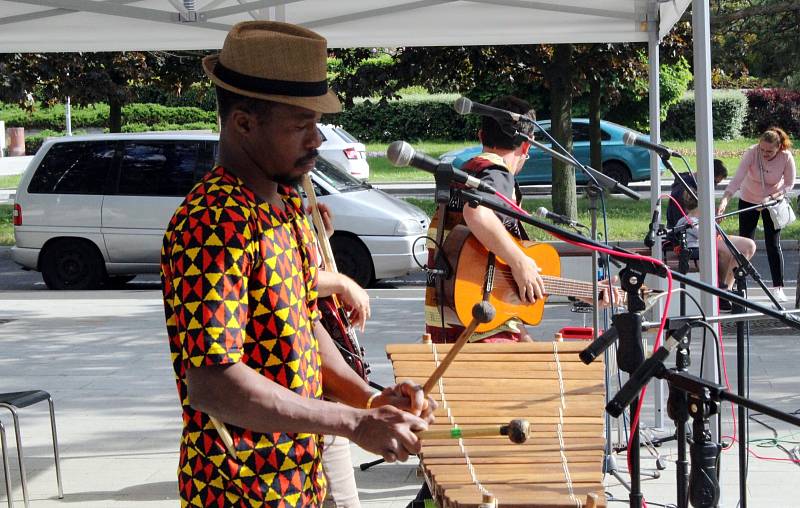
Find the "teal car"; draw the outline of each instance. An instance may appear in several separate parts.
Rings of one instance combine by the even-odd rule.
[[[623,184],[650,179],[650,152],[646,149],[636,146],[624,145],[623,134],[629,130],[639,136],[648,137],[612,122],[601,121],[602,168],[596,168]],[[530,157],[516,178],[519,184],[552,184],[552,175],[551,156],[536,147],[531,147],[529,153]],[[573,154],[583,164],[590,164],[589,119],[576,118],[572,120],[573,140]],[[481,152],[481,146],[473,146],[467,148],[451,151],[441,157],[442,162],[448,162],[459,168],[468,160]],[[584,185],[587,180],[586,175],[576,168],[576,182]],[[538,142],[550,147],[549,141],[542,133],[537,131],[535,137]],[[545,131],[550,132],[550,120],[545,120],[538,122]],[[659,161],[661,172],[665,169]]]

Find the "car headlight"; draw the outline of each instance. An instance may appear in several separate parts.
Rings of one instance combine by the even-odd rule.
[[[423,228],[421,223],[417,220],[413,219],[398,220],[395,230],[395,235],[400,236],[407,236],[421,233]]]

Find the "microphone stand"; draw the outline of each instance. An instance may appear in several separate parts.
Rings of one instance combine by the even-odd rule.
[[[735,293],[742,299],[747,299],[747,274],[751,275],[753,279],[762,289],[777,309],[784,309],[768,289],[756,268],[736,247],[722,228],[715,220],[715,228],[733,257],[737,265],[734,271],[735,279]],[[745,406],[737,406],[739,421],[737,432],[737,438],[740,444],[738,456],[739,466],[740,508],[747,508],[747,492],[746,488],[747,470],[747,454],[746,445],[749,436],[748,421],[749,414]],[[746,381],[749,376],[744,349],[745,343],[749,343],[749,324],[745,321],[738,321],[736,325],[737,347],[737,393],[742,397],[746,396]],[[670,163],[668,156],[662,156],[662,162],[690,193],[697,201],[697,195]],[[760,205],[718,216],[714,219],[719,219],[764,206]],[[738,301],[732,302],[732,313],[738,313],[744,310]]]

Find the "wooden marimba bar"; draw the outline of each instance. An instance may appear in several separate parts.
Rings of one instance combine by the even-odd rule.
[[[493,506],[524,508],[605,506],[602,472],[604,444],[603,426],[604,390],[604,366],[600,360],[586,366],[577,357],[584,344],[564,342],[536,342],[530,343],[466,344],[429,394],[440,403],[432,429],[472,428],[506,424],[513,419],[524,419],[530,422],[530,435],[524,444],[511,443],[505,436],[474,438],[422,440],[421,466],[432,493],[442,508],[479,508]],[[423,385],[452,346],[445,344],[398,344],[387,346],[387,354],[391,361],[397,382],[409,379]]]

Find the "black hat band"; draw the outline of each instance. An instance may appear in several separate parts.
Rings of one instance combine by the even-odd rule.
[[[305,82],[269,79],[245,75],[226,67],[218,61],[215,66],[214,72],[218,78],[227,84],[249,92],[274,95],[280,95],[298,97],[316,97],[325,95],[328,91],[327,80],[315,82]]]

